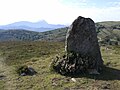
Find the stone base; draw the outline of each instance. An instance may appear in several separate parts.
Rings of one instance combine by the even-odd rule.
[[[67,74],[71,74],[82,73],[97,74],[95,73],[99,74],[98,70],[99,66],[98,66],[96,61],[94,57],[90,56],[89,54],[87,55],[82,55],[78,53],[77,53],[72,52],[68,54],[63,56],[64,57],[57,57],[55,58],[57,59],[53,60],[52,65],[53,65],[53,69],[57,72],[64,75]],[[92,71],[92,72],[90,71],[91,69]],[[94,73],[93,71],[94,69]]]

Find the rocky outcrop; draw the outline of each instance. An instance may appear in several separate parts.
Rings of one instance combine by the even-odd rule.
[[[36,74],[37,72],[31,67],[29,67],[25,65],[20,67],[19,67],[17,71],[18,74],[22,76],[30,75],[31,76]]]

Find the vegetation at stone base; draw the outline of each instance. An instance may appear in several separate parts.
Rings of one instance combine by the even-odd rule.
[[[104,89],[113,90],[119,90],[120,86],[120,46],[101,46],[101,50],[104,62],[104,63],[107,67],[104,68],[102,73],[99,75],[84,75],[84,74],[77,76],[72,77],[70,76],[63,76],[57,73],[53,72],[50,71],[50,66],[49,66],[52,60],[56,55],[56,54],[60,54],[58,55],[57,56],[62,56],[64,53],[64,43],[60,42],[46,42],[37,41],[33,42],[0,42],[0,54],[1,54],[0,58],[3,58],[6,64],[6,70],[5,68],[3,75],[6,71],[8,74],[5,74],[6,78],[7,79],[0,80],[0,89],[2,90],[6,89],[19,90],[75,90],[79,89],[86,90],[86,89],[91,90],[106,90]],[[24,66],[22,65],[26,65],[34,68],[37,72],[37,74],[33,76],[19,76],[16,72],[16,67],[19,66]],[[73,77],[76,81],[75,83],[72,79]],[[0,71],[3,70],[3,68],[0,68]],[[3,72],[0,72],[0,76],[1,74]]]

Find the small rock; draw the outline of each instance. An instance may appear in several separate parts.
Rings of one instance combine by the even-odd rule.
[[[58,84],[54,82],[52,84],[53,86],[57,86]]]
[[[33,75],[35,75],[37,73],[32,67],[28,67],[28,72],[29,70],[28,74]]]
[[[25,73],[21,73],[21,76],[26,76],[26,74]]]
[[[106,66],[110,66],[111,64],[110,60],[109,62],[106,63]]]
[[[36,74],[37,72],[31,67],[26,66],[22,66],[18,69],[18,73],[22,76],[31,75],[32,76]]]
[[[71,78],[72,81],[75,82],[76,82],[76,79],[75,78]]]
[[[102,87],[101,85],[102,89],[110,89],[110,84],[105,84],[107,83],[103,84]]]

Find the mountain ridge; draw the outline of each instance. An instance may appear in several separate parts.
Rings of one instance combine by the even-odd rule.
[[[11,29],[23,29],[27,30],[34,31],[42,32],[55,29],[60,28],[67,27],[64,25],[58,24],[54,25],[56,24],[49,24],[44,20],[36,22],[22,21],[13,23],[5,25],[0,25],[0,29],[6,30]]]

